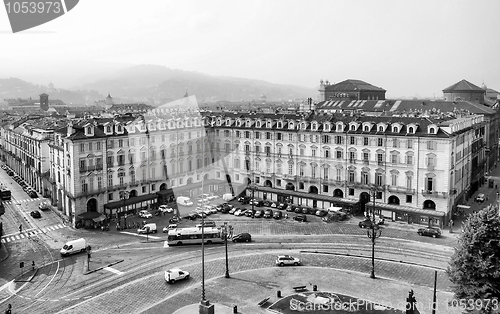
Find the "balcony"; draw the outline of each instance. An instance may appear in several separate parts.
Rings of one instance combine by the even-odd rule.
[[[369,160],[363,160],[363,164],[365,165],[369,165]]]
[[[407,187],[393,186],[388,186],[388,190],[391,192],[401,193],[409,195],[414,195],[415,193],[415,189],[405,188]]]
[[[137,181],[131,181],[129,184],[130,187],[134,187],[139,186],[139,182]]]
[[[105,193],[107,190],[107,188],[103,187],[102,188],[94,189],[90,191],[83,191],[73,196],[73,198],[86,197],[87,197],[98,194],[103,193]],[[70,194],[71,197],[71,193],[67,193]]]
[[[433,165],[427,165],[427,170],[430,171],[434,171],[435,170],[435,166]]]
[[[426,190],[422,190],[422,194],[424,197],[437,198],[446,198],[448,197],[448,193],[446,192],[430,191]]]
[[[356,164],[356,159],[349,159],[349,163],[354,164]]]
[[[141,185],[145,185],[149,184],[150,181],[148,180],[142,180],[140,181]]]
[[[385,164],[385,162],[383,161],[377,161],[377,165],[382,166],[386,165]]]
[[[290,180],[294,180],[296,179],[295,175],[285,174],[283,174],[282,177],[283,179]]]
[[[103,165],[102,164],[98,164],[98,165],[82,167],[80,169],[80,173],[85,172],[94,171],[98,171],[103,169]]]

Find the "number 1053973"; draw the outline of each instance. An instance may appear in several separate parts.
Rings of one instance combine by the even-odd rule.
[[[63,9],[61,3],[62,2],[57,1],[53,2],[49,1],[5,1],[6,10],[8,14],[14,13],[15,14],[34,14],[53,13],[57,14],[61,13]]]

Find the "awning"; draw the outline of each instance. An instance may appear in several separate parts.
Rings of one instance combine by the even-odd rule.
[[[379,203],[375,202],[375,207],[381,209],[391,210],[397,212],[404,212],[408,213],[424,215],[436,217],[443,217],[447,214],[444,212],[431,209],[422,209],[398,205]],[[365,204],[366,208],[370,209],[373,208],[373,202],[369,202]]]
[[[95,222],[100,222],[105,220],[106,218],[106,216],[102,215],[96,218],[91,219]]]
[[[98,217],[101,216],[101,213],[97,212],[86,212],[76,216],[79,218],[83,220],[93,220],[93,219]]]
[[[118,201],[105,204],[104,207],[106,209],[113,209],[131,205],[151,200],[159,198],[158,197],[158,196],[155,192],[154,194],[150,194],[133,197],[129,198],[130,199],[120,200]]]
[[[285,196],[292,196],[304,198],[321,201],[327,201],[340,204],[347,205],[355,205],[360,201],[353,199],[336,197],[327,195],[317,194],[312,193],[300,192],[292,190],[286,190],[269,187],[255,186],[255,190],[258,191],[274,193]]]

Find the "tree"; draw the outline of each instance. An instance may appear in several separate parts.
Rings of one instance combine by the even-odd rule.
[[[463,223],[463,230],[448,267],[447,273],[451,281],[454,285],[453,289],[457,300],[464,300],[458,305],[470,312],[485,313],[495,313],[500,307],[500,219],[498,211],[495,207],[491,206],[473,214]]]

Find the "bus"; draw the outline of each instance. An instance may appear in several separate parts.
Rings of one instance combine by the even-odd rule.
[[[198,244],[202,243],[202,227],[192,227],[190,228],[178,228],[169,230],[168,235],[168,245]],[[204,227],[204,236],[205,244],[220,243],[224,243],[223,239],[222,232],[220,228],[208,227]]]
[[[3,200],[11,200],[11,191],[8,189],[4,187],[0,188],[0,199]]]

